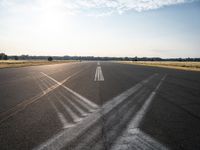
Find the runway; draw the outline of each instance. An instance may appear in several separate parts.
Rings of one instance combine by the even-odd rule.
[[[37,66],[5,69],[0,69],[0,150],[13,150],[32,149],[36,150],[49,149],[97,150],[144,149],[200,149],[200,90],[200,72],[196,72],[154,67],[136,65],[124,64],[116,62],[94,61],[88,61],[84,62],[77,62],[62,64]]]

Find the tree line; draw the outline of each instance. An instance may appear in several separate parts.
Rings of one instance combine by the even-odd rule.
[[[86,56],[38,56],[20,55],[21,56],[13,55],[9,56],[4,53],[0,53],[0,60],[34,60],[50,60],[48,61],[57,60],[82,60],[91,61],[95,60],[110,61],[196,61],[200,62],[200,58],[169,58],[151,57],[136,57],[138,56],[132,57],[104,57]]]

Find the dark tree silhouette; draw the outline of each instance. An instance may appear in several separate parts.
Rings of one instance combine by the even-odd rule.
[[[18,56],[14,56],[14,59],[17,60],[19,59]]]
[[[7,60],[8,58],[8,56],[4,53],[0,53],[0,60]]]
[[[52,57],[48,57],[48,61],[53,61],[53,58]]]

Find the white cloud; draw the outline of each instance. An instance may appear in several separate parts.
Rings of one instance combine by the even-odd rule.
[[[190,2],[194,1],[196,0],[31,0],[33,1],[25,0],[0,0],[0,8],[4,7],[11,10],[23,10],[27,11],[28,8],[29,12],[31,10],[41,10],[49,8],[52,9],[60,9],[65,12],[69,14],[85,13],[86,14],[90,16],[102,16],[111,15],[112,13],[116,13],[121,14],[127,11],[135,11],[140,12],[149,10],[156,9],[167,6]]]

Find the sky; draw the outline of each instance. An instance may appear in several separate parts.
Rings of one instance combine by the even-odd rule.
[[[0,0],[0,51],[10,55],[19,55],[23,54],[34,55],[52,55],[61,56],[65,55],[76,56],[95,56],[134,57],[160,57],[164,58],[185,57],[200,57],[200,0]]]

